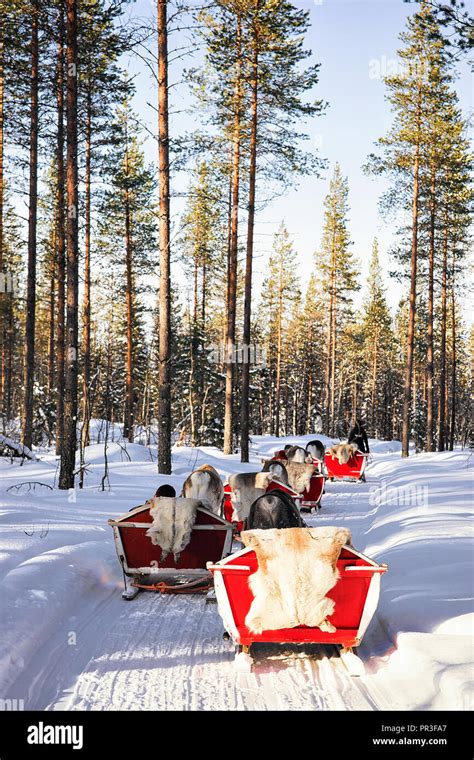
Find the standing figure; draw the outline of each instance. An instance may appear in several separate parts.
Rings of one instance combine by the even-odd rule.
[[[367,434],[364,428],[360,419],[356,419],[355,423],[349,434],[348,442],[356,444],[359,449],[361,453],[369,453],[369,447]]]

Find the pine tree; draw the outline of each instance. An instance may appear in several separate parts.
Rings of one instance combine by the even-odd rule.
[[[391,315],[386,301],[382,270],[379,262],[378,245],[377,239],[374,239],[367,286],[367,294],[363,307],[362,331],[363,335],[363,351],[368,369],[369,385],[370,391],[367,417],[370,431],[373,437],[379,437],[384,434],[384,419],[390,395],[387,388],[391,367],[393,367],[393,336]]]
[[[129,104],[126,100],[118,110],[112,129],[114,145],[106,159],[106,166],[109,183],[101,203],[98,236],[99,250],[106,254],[123,276],[116,274],[121,285],[119,297],[125,300],[126,349],[125,354],[125,403],[123,436],[131,442],[134,438],[135,408],[136,404],[136,372],[134,364],[138,335],[140,328],[137,278],[152,271],[151,260],[156,243],[154,228],[156,216],[153,201],[155,186],[152,168],[146,166],[138,135],[135,116]]]
[[[283,222],[275,236],[272,253],[268,265],[268,275],[264,282],[262,304],[265,316],[268,365],[271,378],[271,395],[270,399],[271,419],[271,433],[279,436],[281,431],[282,389],[285,364],[284,348],[285,326],[290,314],[292,306],[299,293],[299,284],[298,277],[295,271],[296,263],[296,253],[286,227]]]
[[[158,417],[159,421],[158,452],[158,472],[167,474],[171,472],[171,376],[170,372],[171,352],[171,292],[170,269],[170,179],[169,140],[168,71],[168,37],[167,0],[157,0],[158,62],[158,160],[159,182],[159,255],[160,273],[159,296],[159,363],[158,367],[159,399]]]
[[[67,80],[66,114],[67,122],[66,138],[67,144],[67,165],[66,170],[67,192],[67,257],[66,272],[67,294],[66,325],[66,339],[64,423],[64,444],[61,451],[61,464],[59,480],[59,489],[69,489],[74,487],[75,471],[75,456],[77,445],[77,410],[78,344],[78,284],[79,280],[78,263],[79,258],[78,241],[78,170],[77,158],[78,138],[77,109],[77,0],[66,0]]]
[[[452,108],[453,96],[448,89],[449,77],[447,70],[446,42],[441,35],[439,26],[425,1],[419,12],[408,19],[406,32],[400,36],[404,46],[398,53],[402,67],[401,73],[385,80],[394,117],[393,127],[387,136],[379,141],[385,152],[383,159],[371,158],[372,170],[389,173],[393,181],[393,188],[387,202],[395,203],[407,211],[411,207],[411,243],[409,257],[405,245],[401,246],[399,261],[410,273],[410,304],[407,334],[402,437],[402,456],[408,456],[411,422],[412,380],[414,376],[414,363],[417,299],[420,278],[425,272],[420,268],[426,256],[428,301],[426,315],[427,349],[427,446],[431,449],[434,429],[434,372],[433,323],[434,307],[435,253],[437,245],[437,229],[440,225],[438,203],[440,174],[446,162],[446,139],[449,131],[446,127],[446,120]]]
[[[336,361],[338,332],[343,321],[346,305],[351,292],[359,288],[356,277],[355,263],[350,248],[349,234],[347,229],[348,195],[349,190],[347,181],[342,175],[339,164],[336,164],[327,195],[324,202],[325,209],[320,258],[317,263],[325,279],[325,287],[328,305],[327,319],[326,358],[324,404],[324,416],[326,428],[329,435],[334,435],[335,423]]]

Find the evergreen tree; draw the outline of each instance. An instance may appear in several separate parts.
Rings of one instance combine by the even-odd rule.
[[[378,245],[377,239],[374,239],[367,286],[367,293],[363,308],[362,330],[363,334],[363,353],[367,365],[370,391],[367,417],[370,431],[373,438],[384,434],[384,419],[386,412],[390,413],[390,394],[387,386],[390,380],[390,372],[393,365],[394,357],[393,347],[394,339],[390,312],[386,301],[382,270],[379,262]],[[354,416],[357,410],[355,407]]]
[[[325,425],[329,435],[334,435],[335,423],[336,360],[338,336],[345,317],[347,304],[351,293],[359,288],[353,255],[350,249],[350,241],[347,226],[348,202],[348,182],[342,175],[339,164],[336,164],[327,195],[324,202],[325,212],[320,255],[317,263],[324,277],[327,302],[327,323],[324,415]]]
[[[138,302],[138,278],[152,271],[151,260],[156,244],[155,228],[156,218],[153,199],[155,188],[152,168],[146,166],[137,131],[135,118],[127,100],[118,110],[113,127],[113,146],[107,157],[106,164],[109,182],[101,204],[98,234],[98,250],[109,257],[118,269],[117,279],[121,286],[116,296],[125,300],[125,373],[124,438],[133,441],[137,391],[136,386],[135,354],[140,345],[140,315],[142,310]]]

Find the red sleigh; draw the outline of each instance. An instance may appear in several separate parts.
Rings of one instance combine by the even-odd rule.
[[[319,509],[321,499],[324,489],[325,479],[323,475],[319,474],[315,474],[311,477],[309,487],[303,492],[299,494],[288,486],[278,481],[271,481],[266,492],[273,490],[281,490],[291,496],[300,509],[311,511],[313,509]]]
[[[335,603],[335,611],[329,620],[337,629],[332,633],[324,632],[319,629],[305,626],[275,630],[266,630],[258,634],[252,632],[245,626],[245,619],[254,598],[247,579],[258,569],[257,556],[252,549],[244,549],[214,564],[209,563],[208,568],[214,576],[214,586],[220,614],[227,632],[238,647],[236,664],[247,670],[251,667],[250,646],[258,642],[342,645],[341,658],[352,675],[362,675],[364,666],[351,650],[359,645],[376,610],[380,591],[380,576],[388,569],[386,565],[377,563],[351,547],[346,546],[342,549],[337,565],[341,577],[328,595]],[[245,656],[239,659],[241,653]]]
[[[274,490],[280,490],[288,494],[294,500],[298,507],[307,510],[318,509],[324,489],[325,479],[323,475],[315,474],[311,477],[309,488],[299,494],[288,486],[276,480],[271,481],[266,490],[268,492]],[[232,522],[233,514],[233,505],[231,499],[231,487],[229,483],[224,486],[224,516],[227,521]],[[243,528],[243,522],[233,523],[239,533]]]
[[[124,599],[132,599],[143,589],[167,592],[199,591],[208,589],[212,579],[206,567],[207,562],[217,562],[230,553],[232,543],[233,525],[204,507],[198,507],[190,541],[181,553],[177,564],[171,553],[162,563],[161,558],[161,547],[154,545],[146,534],[152,523],[152,519],[149,513],[149,506],[142,505],[115,519],[108,520],[108,524],[113,528],[116,551],[124,573],[125,590],[122,595]],[[127,583],[126,578],[132,578],[131,583]]]
[[[365,471],[369,454],[358,452],[351,457],[347,463],[340,464],[336,456],[334,458],[328,453],[325,454],[325,465],[327,473],[327,477],[331,480],[336,480],[348,478],[353,480],[360,481]]]

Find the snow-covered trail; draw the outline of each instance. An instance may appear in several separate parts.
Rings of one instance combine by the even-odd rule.
[[[99,448],[91,446],[88,487],[66,504],[67,495],[56,490],[12,495],[6,488],[28,478],[52,484],[56,465],[47,457],[22,469],[0,462],[0,588],[4,613],[0,628],[0,697],[21,700],[25,709],[56,710],[192,710],[282,710],[473,709],[471,621],[472,597],[472,553],[468,524],[472,482],[470,456],[463,452],[423,455],[401,461],[391,446],[374,443],[375,459],[367,471],[367,483],[327,482],[322,511],[306,520],[310,525],[342,523],[352,531],[353,545],[391,567],[383,580],[379,609],[359,650],[368,671],[362,678],[350,678],[335,647],[256,645],[251,649],[255,664],[252,674],[237,673],[233,666],[234,646],[222,638],[223,627],[215,604],[206,604],[203,596],[164,596],[145,592],[129,603],[121,600],[121,575],[107,518],[144,501],[163,479],[140,446],[130,447],[131,462],[117,450],[111,449],[110,493],[96,491],[103,471]],[[274,439],[259,440],[253,464],[242,467],[237,457],[225,457],[215,449],[176,452],[171,480],[178,488],[191,468],[209,460],[223,475],[240,469],[259,470],[260,457],[276,448]]]
[[[215,604],[207,604],[202,596],[177,597],[143,593],[130,603],[123,602],[116,587],[86,593],[83,602],[75,605],[74,614],[64,619],[36,656],[25,677],[20,676],[8,696],[15,699],[28,692],[27,709],[130,710],[176,709],[275,710],[367,710],[380,708],[363,679],[352,679],[340,660],[336,647],[259,645],[253,647],[255,665],[252,674],[237,673],[233,666],[234,652],[233,644],[222,639],[223,627]],[[370,519],[369,496],[371,486],[370,479],[367,484],[329,483],[320,515],[307,519],[308,524],[326,524],[343,521],[357,534],[356,523]],[[70,632],[76,637],[74,647],[67,642]]]

